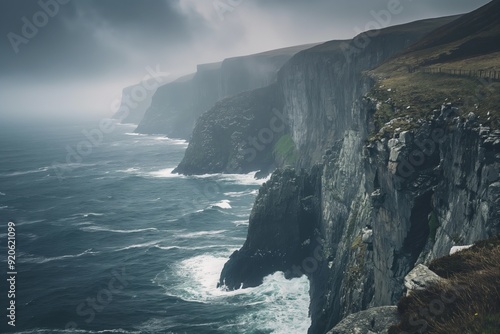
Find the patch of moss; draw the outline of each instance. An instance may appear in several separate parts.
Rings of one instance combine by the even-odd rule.
[[[298,156],[294,141],[290,134],[284,134],[278,141],[274,146],[273,153],[277,160],[281,162],[285,165],[294,165],[298,158]]]

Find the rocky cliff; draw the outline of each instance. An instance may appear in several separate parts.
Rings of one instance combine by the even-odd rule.
[[[150,107],[153,96],[157,89],[146,89],[143,84],[138,84],[123,88],[121,102],[117,112],[113,116],[113,118],[118,120],[122,123],[139,124],[147,110]]]
[[[217,102],[213,108],[199,117],[184,158],[174,172],[183,174],[232,173],[246,173],[257,170],[270,171],[274,163],[273,148],[285,131],[285,123],[280,115],[281,103],[276,94],[276,84],[267,87],[244,93]]]
[[[349,111],[359,98],[370,89],[371,83],[363,73],[407,47],[435,28],[454,19],[452,17],[434,20],[426,20],[394,28],[390,28],[361,35],[350,41],[331,41],[299,52],[278,71],[277,84],[267,88],[269,93],[267,99],[273,101],[267,106],[257,106],[263,101],[254,103],[259,114],[266,113],[268,117],[256,126],[246,126],[237,121],[240,112],[249,113],[241,99],[236,98],[217,105],[200,118],[185,156],[176,172],[190,174],[203,174],[207,172],[219,172],[269,170],[274,166],[281,167],[288,165],[307,168],[318,162],[329,144],[343,137],[345,132],[363,122],[358,116]],[[240,158],[229,159],[214,152],[221,150],[222,143],[229,155]],[[285,128],[275,130],[272,123],[285,121]],[[235,136],[229,131],[219,131],[221,128],[230,129],[235,126]],[[208,141],[207,137],[219,137],[218,141]],[[255,92],[256,102],[262,94]]]
[[[159,88],[153,97],[152,104],[145,114],[136,131],[140,133],[155,134],[164,134],[170,137],[189,139],[198,117],[204,112],[212,108],[217,101],[251,90],[268,86],[276,81],[276,74],[283,64],[299,51],[310,47],[313,45],[303,45],[256,54],[226,59],[220,63],[198,65],[196,73],[181,78]]]
[[[307,274],[311,284],[311,333],[325,333],[347,315],[372,307],[395,304],[404,293],[404,277],[415,265],[447,254],[452,246],[466,244],[495,235],[500,229],[500,131],[484,126],[475,113],[467,114],[460,96],[451,93],[458,106],[448,103],[434,110],[423,103],[419,104],[425,114],[411,113],[418,103],[402,107],[400,95],[381,100],[377,90],[391,91],[399,88],[383,86],[379,77],[365,73],[438,27],[453,22],[454,17],[413,23],[359,36],[351,41],[330,42],[298,53],[280,71],[278,78],[278,93],[282,99],[288,133],[298,153],[294,166],[306,170],[299,173],[302,179],[319,180],[313,188],[296,183],[297,173],[288,170],[271,179],[259,194],[251,218],[247,240],[242,249],[231,256],[221,275],[220,283],[231,289],[258,283],[264,275],[280,269],[292,275]],[[431,87],[436,77],[415,75],[412,89]],[[449,87],[440,87],[434,93],[449,101]],[[283,192],[291,184],[297,184],[288,198]],[[306,198],[319,201],[319,205],[302,205]],[[292,207],[309,213],[305,216],[293,211]],[[282,194],[286,202],[277,202],[277,194]],[[380,123],[382,113],[389,118],[386,123]],[[287,212],[293,213],[301,219],[292,219]],[[300,230],[305,239],[293,233]],[[310,241],[314,247],[305,249]],[[496,108],[487,113],[499,113]],[[365,41],[364,47],[360,48],[360,41]],[[387,103],[394,108],[387,111]],[[491,85],[477,82],[479,86]]]

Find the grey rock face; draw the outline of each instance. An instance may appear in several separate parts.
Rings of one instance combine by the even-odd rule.
[[[320,199],[317,197],[319,193],[319,168],[314,168],[311,174],[302,171],[298,173],[291,169],[277,170],[268,182],[264,184],[260,190],[250,216],[250,223],[247,240],[241,249],[233,253],[225,265],[221,275],[219,285],[231,290],[235,289],[256,286],[262,283],[262,278],[277,271],[284,271],[287,278],[302,276],[300,269],[303,260],[311,253],[317,245],[315,231],[319,221],[318,218]]]
[[[272,85],[265,88],[243,93],[219,102],[210,110],[202,115],[198,120],[190,142],[183,159],[174,172],[185,174],[226,173],[245,173],[258,170],[267,172],[272,168],[274,161],[273,151],[276,143],[285,133],[285,124],[281,110],[280,101],[276,97],[276,87]]]
[[[408,275],[405,276],[404,280],[404,284],[407,290],[407,295],[411,293],[412,291],[425,290],[429,285],[437,283],[444,280],[443,279],[424,265],[419,264],[413,268]]]
[[[310,307],[311,321],[310,334],[325,333],[349,315],[373,307],[395,304],[404,295],[404,279],[414,266],[448,254],[451,246],[467,244],[495,235],[500,228],[500,147],[496,144],[498,135],[481,127],[474,116],[464,122],[450,116],[455,113],[452,106],[445,106],[446,118],[437,113],[433,119],[420,122],[417,129],[394,134],[393,138],[368,142],[368,137],[373,128],[371,118],[379,102],[362,97],[371,87],[372,81],[363,76],[362,71],[400,50],[425,30],[406,29],[404,33],[394,36],[382,34],[371,40],[370,46],[346,60],[339,43],[333,42],[299,53],[281,69],[278,81],[283,97],[283,104],[289,124],[289,130],[300,156],[296,166],[308,168],[321,161],[317,176],[320,180],[319,193],[313,196],[320,199],[318,222],[314,227],[314,235],[320,247],[317,267],[309,272],[311,303]],[[265,220],[269,217],[287,217],[288,212],[296,212],[284,202],[277,203],[276,197],[264,195],[258,198],[263,218],[250,223],[247,240],[258,241],[258,249],[271,249],[278,254],[284,248],[287,254],[294,253],[286,244],[267,237],[270,228],[275,236],[290,228],[280,219]],[[278,263],[253,257],[256,247],[247,253],[248,246],[244,246],[245,251],[227,263],[242,263],[225,267],[224,276],[230,277],[248,262],[253,268],[266,267],[259,275],[289,268],[290,261],[283,269]],[[291,188],[288,179],[279,177],[272,184],[273,194]],[[291,205],[299,205],[294,194],[286,200]],[[245,279],[241,276],[233,282],[236,287]],[[301,223],[289,217],[293,227]],[[292,245],[303,250],[295,240]],[[300,256],[315,256],[311,253]]]
[[[349,315],[338,324],[326,334],[386,334],[391,326],[399,322],[397,307],[393,306],[387,306],[383,307],[376,307],[363,311]]]

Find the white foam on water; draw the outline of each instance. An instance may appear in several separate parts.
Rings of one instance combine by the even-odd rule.
[[[6,193],[0,192],[0,196],[6,196]]]
[[[247,185],[261,185],[270,179],[271,175],[265,178],[260,179],[256,179],[255,176],[257,172],[251,172],[247,174],[222,174],[220,175],[222,180],[233,182],[238,184]]]
[[[240,197],[253,195],[258,193],[258,190],[245,190],[247,191],[235,192],[228,192],[224,193],[225,196],[234,197]]]
[[[236,221],[231,222],[237,226],[247,226],[249,225],[249,221],[247,220],[239,220],[237,221]]]
[[[38,257],[31,254],[25,254],[23,253],[19,254],[18,258],[19,262],[24,263],[30,263],[41,264],[49,262],[63,260],[67,259],[76,258],[86,255],[92,255],[99,254],[99,252],[95,252],[90,249],[88,249],[83,252],[78,254],[70,255],[65,255],[54,257]]]
[[[24,221],[16,223],[16,225],[20,226],[25,225],[29,225],[45,221],[45,219],[42,219],[38,220],[32,220]]]
[[[115,121],[115,125],[126,127],[137,127],[138,125],[139,124],[129,123],[122,123],[117,121],[116,123]]]
[[[136,174],[141,170],[138,168],[133,167],[123,170],[118,170],[118,172],[127,173]]]
[[[125,133],[125,135],[132,136],[146,136],[145,134],[137,133],[132,133],[128,132],[130,133]]]
[[[212,204],[211,203],[211,207],[218,207],[222,209],[231,209],[230,201],[228,200],[222,200],[216,203]]]
[[[234,248],[238,246],[236,245],[216,245],[202,246],[196,247],[176,246],[166,246],[154,245],[154,247],[163,250],[197,250],[218,249],[236,249]]]
[[[277,272],[275,274],[265,277],[261,286],[252,289],[249,293],[252,299],[263,301],[263,307],[255,313],[247,314],[239,318],[239,322],[248,325],[248,327],[257,330],[269,330],[274,334],[288,334],[292,328],[295,333],[306,333],[311,323],[308,313],[310,300],[309,293],[309,282],[306,276],[287,280],[282,272]]]
[[[176,237],[181,238],[196,238],[202,236],[214,235],[218,235],[223,233],[227,231],[228,230],[218,230],[214,231],[203,231],[181,234]]]
[[[95,216],[101,216],[105,215],[101,213],[97,213],[89,212],[90,213],[86,213],[82,214],[84,218]]]
[[[123,233],[138,233],[148,231],[158,231],[157,228],[150,228],[136,229],[128,230],[116,229],[112,229],[100,226],[87,226],[80,229],[81,230],[87,232],[102,232]]]
[[[152,176],[158,178],[186,178],[186,176],[179,174],[175,174],[171,172],[176,168],[165,168],[167,169],[163,169],[156,171],[147,173],[148,176]]]
[[[287,280],[281,271],[264,278],[263,284],[258,287],[228,291],[217,287],[218,282],[222,269],[233,249],[229,252],[209,253],[193,257],[179,262],[170,270],[162,271],[153,279],[153,283],[163,287],[167,295],[179,298],[186,301],[215,304],[255,305],[256,310],[235,319],[235,323],[226,326],[233,330],[237,329],[241,332],[255,330],[266,330],[276,334],[289,334],[292,327],[297,333],[306,333],[310,323],[310,319],[308,315],[309,301],[309,282],[305,276]]]
[[[4,173],[2,176],[8,177],[15,176],[25,175],[30,174],[44,172],[48,171],[51,167],[49,166],[45,166],[47,167],[41,167],[37,169],[32,170],[20,171],[13,172],[9,173]]]
[[[162,240],[158,240],[156,241],[152,241],[140,244],[135,244],[120,248],[115,250],[116,251],[120,251],[132,249],[141,248],[149,248],[154,247],[159,244]]]

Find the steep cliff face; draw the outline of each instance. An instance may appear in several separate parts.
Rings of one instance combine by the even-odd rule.
[[[226,59],[220,63],[198,65],[196,73],[182,78],[172,83],[160,87],[154,96],[151,106],[146,112],[136,131],[140,133],[157,134],[164,134],[170,137],[175,137],[189,139],[198,117],[204,112],[213,107],[216,102],[243,92],[268,86],[276,81],[276,74],[280,67],[296,53],[313,45],[303,45],[294,47],[276,50],[253,55]]]
[[[267,87],[244,93],[220,101],[210,110],[202,115],[198,120],[184,158],[174,172],[183,174],[232,173],[246,173],[257,170],[269,171],[274,164],[273,149],[276,143],[285,130],[285,124],[281,117],[280,100],[276,98],[276,86],[272,85]]]
[[[241,288],[257,286],[262,283],[262,278],[277,271],[285,271],[285,278],[301,277],[300,264],[318,247],[316,227],[319,227],[320,183],[320,168],[315,168],[309,174],[304,171],[297,172],[293,169],[286,169],[275,172],[269,181],[265,183],[260,190],[250,216],[249,236],[240,250],[234,252],[224,267],[220,278],[219,285],[231,290]]]
[[[113,117],[123,123],[138,124],[142,119],[146,111],[151,106],[152,98],[156,91],[156,89],[146,89],[143,84],[138,84],[136,85],[130,86],[123,89],[121,103],[118,110]]]
[[[187,138],[189,135],[189,126],[176,126],[184,124],[191,124],[195,121],[191,111],[194,109],[194,100],[192,99],[193,83],[193,79],[194,75],[190,75],[178,79],[171,83],[159,87],[154,95],[150,106],[135,131],[139,133],[156,134],[167,134],[173,138]]]
[[[284,101],[283,109],[288,116],[292,137],[301,156],[297,166],[307,168],[320,161],[325,150],[331,143],[343,138],[346,132],[360,126],[362,121],[355,112],[353,106],[371,87],[363,73],[398,53],[436,28],[451,21],[457,17],[421,21],[362,34],[349,41],[332,41],[303,51],[294,56],[278,73],[278,82]]]
[[[358,99],[370,89],[372,83],[362,73],[411,44],[433,29],[451,20],[447,18],[412,23],[398,28],[390,28],[360,36],[351,41],[334,41],[319,45],[298,53],[279,70],[277,86],[268,87],[267,101],[273,101],[266,106],[259,92],[253,93],[255,100],[253,110],[248,110],[249,103],[243,100],[252,98],[249,94],[219,103],[199,119],[185,157],[176,171],[185,174],[203,174],[209,172],[245,172],[259,170],[269,171],[273,166],[281,167],[289,165],[299,168],[309,168],[320,160],[329,143],[339,140],[350,129],[360,127],[360,117],[350,110]],[[254,63],[259,60],[262,73],[254,76],[263,82],[261,78],[271,78],[269,69],[275,68],[284,60],[283,56],[268,57],[262,58],[246,58],[245,62],[228,59],[223,64],[231,75],[255,69]],[[236,121],[241,113],[260,115],[264,113],[268,116],[258,123]],[[247,75],[237,75],[234,80],[227,78],[223,82],[233,82],[237,88],[239,81],[248,87],[247,81],[238,79]],[[285,128],[272,127],[275,120],[284,123]],[[360,49],[360,39],[364,44]]]
[[[357,41],[330,42],[299,53],[282,68],[278,77],[279,94],[283,96],[283,109],[287,120],[289,133],[297,149],[299,158],[294,166],[308,169],[322,181],[310,195],[320,200],[318,222],[304,225],[308,235],[313,235],[319,246],[295,259],[298,267],[292,267],[293,275],[307,274],[311,284],[311,333],[325,333],[347,315],[375,306],[394,305],[404,293],[404,277],[415,265],[447,254],[451,246],[466,244],[492,236],[499,231],[500,189],[499,175],[500,165],[500,133],[480,125],[477,116],[460,117],[459,110],[448,104],[434,112],[433,116],[422,119],[405,117],[412,126],[405,131],[398,124],[407,124],[396,118],[387,125],[392,130],[379,137],[372,135],[377,129],[373,115],[380,111],[386,101],[365,97],[373,88],[377,81],[363,73],[423,36],[432,29],[449,22],[454,18],[446,18],[391,28],[371,36],[366,47],[352,51]],[[290,227],[274,219],[251,220],[247,240],[262,240],[248,252],[248,243],[228,261],[221,276],[221,283],[228,282],[228,288],[239,288],[249,271],[246,265],[259,269],[252,277],[252,282],[259,282],[261,275],[277,270],[290,270],[290,261],[283,265],[253,256],[268,248],[286,258],[299,248],[285,247],[286,234],[274,233],[274,238],[267,238],[266,230],[282,230],[300,225],[300,220]],[[254,211],[261,210],[271,217],[284,217],[288,205],[275,205],[271,197],[263,193],[258,196]],[[294,177],[285,173],[271,185],[278,194]],[[262,221],[269,225],[264,229],[251,228]],[[345,50],[351,50],[346,57]]]

